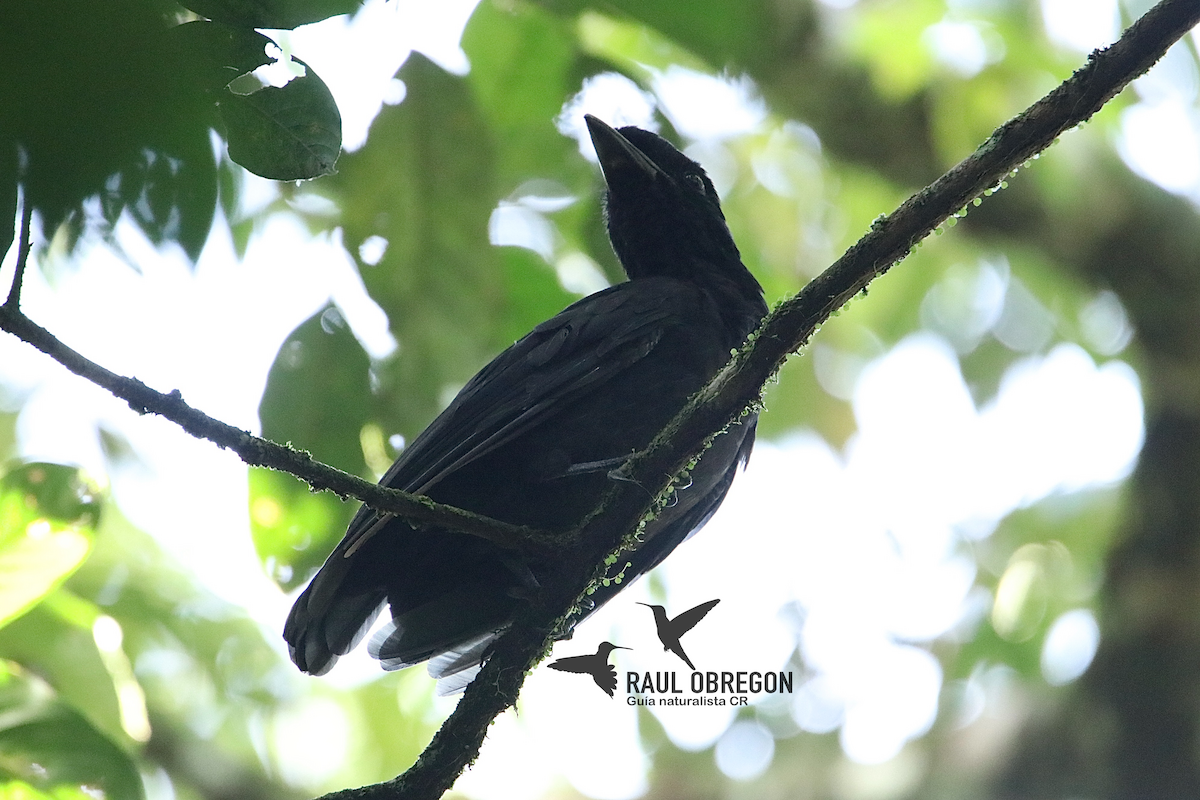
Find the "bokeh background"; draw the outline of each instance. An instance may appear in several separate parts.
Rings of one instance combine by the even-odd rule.
[[[674,612],[722,599],[685,645],[700,669],[792,670],[796,692],[762,697],[746,708],[633,708],[572,676],[537,668],[453,792],[468,799],[1178,797],[1200,794],[1200,351],[1200,76],[1194,31],[1150,73],[930,239],[828,323],[768,389],[752,462],[709,527],[556,646],[554,657],[591,652],[605,639],[633,647],[612,657],[619,671],[667,669],[641,600]],[[204,117],[185,108],[153,123],[201,132],[121,144],[100,134],[121,104],[51,81],[83,74],[127,98],[125,67],[171,69],[115,45],[90,60],[97,28],[87,3],[17,3],[25,21],[55,47],[29,47],[45,86],[9,79],[0,96],[25,115],[44,111],[12,100],[22,91],[45,91],[44,147],[68,153],[55,212],[34,215],[35,251],[21,303],[29,316],[102,365],[182,396],[209,414],[374,479],[488,358],[565,304],[622,277],[602,231],[600,179],[581,114],[656,129],[684,147],[712,176],[744,258],[773,302],[795,293],[871,225],[1063,79],[1150,5],[1142,0],[700,0],[691,3],[560,0],[368,1],[353,13],[272,35],[280,62],[257,73],[274,86],[309,66],[328,84],[342,116],[344,149],[335,174],[306,183],[271,183],[236,166]],[[299,798],[389,778],[409,766],[454,705],[420,668],[388,675],[358,652],[318,680],[297,673],[279,636],[290,602],[339,538],[355,506],[257,469],[157,418],[142,416],[10,336],[0,337],[0,798],[16,797]],[[119,10],[157,22],[189,19],[181,6],[126,0]],[[8,252],[0,276],[6,292],[16,259]]]

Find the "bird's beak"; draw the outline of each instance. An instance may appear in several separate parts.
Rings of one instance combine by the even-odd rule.
[[[589,114],[584,117],[600,163],[606,182],[610,184],[622,174],[639,173],[646,178],[652,180],[661,175],[665,177],[663,170],[647,157],[616,130],[597,118]]]

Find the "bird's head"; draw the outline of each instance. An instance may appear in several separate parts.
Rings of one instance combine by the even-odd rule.
[[[657,134],[633,126],[615,129],[590,114],[585,117],[607,186],[605,209],[608,232],[615,252],[630,279],[660,274],[699,282],[711,277],[734,281],[739,290],[758,298],[762,289],[742,264],[738,250],[729,231],[714,186],[702,167]]]
[[[614,650],[623,649],[633,649],[628,647],[618,646],[608,642],[603,642],[598,646],[598,651],[606,660],[609,653],[610,653]]]

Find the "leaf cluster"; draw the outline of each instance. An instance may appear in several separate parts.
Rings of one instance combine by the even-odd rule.
[[[177,242],[195,259],[207,236],[217,205],[220,176],[211,130],[222,133],[236,162],[261,175],[279,180],[307,179],[331,172],[341,148],[340,114],[326,86],[310,69],[280,88],[251,81],[236,92],[229,84],[274,61],[279,49],[254,27],[288,28],[352,10],[358,3],[312,2],[301,8],[289,3],[192,3],[188,9],[169,0],[121,0],[100,4],[79,0],[52,0],[46,3],[21,1],[6,4],[0,29],[0,102],[6,110],[0,126],[0,216],[13,217],[17,207],[18,185],[51,232],[64,222],[72,239],[90,225],[112,225],[127,211],[154,243]],[[0,250],[7,250],[13,240],[0,232]]]

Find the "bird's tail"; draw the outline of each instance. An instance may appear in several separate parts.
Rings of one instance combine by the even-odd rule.
[[[355,559],[342,557],[343,544],[339,546],[293,605],[284,628],[284,638],[288,644],[291,658],[301,671],[315,675],[322,675],[329,671],[340,656],[346,654],[362,640],[374,621],[386,599],[386,585],[379,583],[346,579],[353,572]]]
[[[439,679],[478,665],[490,641],[509,624],[512,609],[518,602],[511,589],[516,581],[503,561],[497,560],[493,547],[475,538],[448,534],[412,536],[406,526],[396,525],[369,536],[346,536],[294,604],[283,633],[294,661],[301,670],[317,675],[327,672],[337,659],[359,643],[371,626],[384,603],[390,604],[392,619],[373,637],[368,650],[388,670],[400,669],[434,658],[439,660],[431,667]],[[387,518],[375,524],[388,525]]]
[[[664,648],[664,650],[669,650],[674,653],[682,659],[692,671],[696,671],[694,665],[683,649],[682,646],[677,644],[674,647]]]

